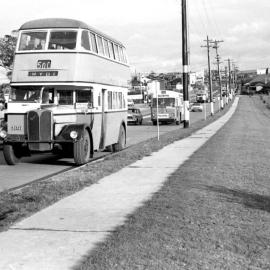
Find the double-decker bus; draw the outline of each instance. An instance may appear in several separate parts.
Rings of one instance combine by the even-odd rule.
[[[40,19],[27,22],[20,27],[15,54],[14,66],[11,84],[11,91],[6,114],[7,128],[5,132],[1,132],[4,141],[3,150],[6,162],[11,165],[16,164],[20,157],[36,152],[56,151],[64,156],[72,156],[77,165],[87,163],[96,150],[110,149],[115,152],[124,148],[126,143],[127,108],[127,97],[128,81],[130,77],[130,71],[124,45],[113,38],[89,26],[85,23],[77,20],[56,18],[54,19]]]
[[[153,97],[151,103],[151,120],[153,124],[153,125],[157,125],[157,122],[162,123],[168,124],[169,123],[176,123],[176,125],[179,125],[181,121],[182,114],[183,108],[183,94],[182,94],[178,92],[167,90],[160,90],[157,94],[153,95]]]

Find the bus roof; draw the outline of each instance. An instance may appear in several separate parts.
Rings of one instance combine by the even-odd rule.
[[[32,20],[25,23],[21,26],[19,30],[41,29],[62,28],[71,28],[86,29],[96,33],[97,34],[102,36],[124,47],[122,43],[115,39],[109,36],[79,20],[62,18],[46,18],[42,19]]]

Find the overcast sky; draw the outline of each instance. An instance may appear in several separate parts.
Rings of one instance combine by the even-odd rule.
[[[66,0],[10,0],[1,2],[0,36],[8,34],[13,30],[18,28],[25,22],[33,19],[53,17],[72,18],[83,21],[119,40],[126,46],[131,66],[138,72],[167,72],[178,71],[182,72],[181,59],[181,0],[78,0],[74,1]],[[270,48],[270,20],[269,16],[270,0],[187,0],[188,6],[190,62],[192,72],[204,69],[207,65],[207,56],[205,48],[201,48],[207,35],[210,39],[225,40],[220,45],[219,52],[225,65],[225,59],[232,58],[240,69],[252,69],[270,67]],[[211,50],[211,62],[214,62],[214,50]]]

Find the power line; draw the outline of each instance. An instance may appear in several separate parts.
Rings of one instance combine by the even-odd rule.
[[[212,11],[213,16],[212,16],[215,26],[217,30],[218,35],[221,36],[221,35],[222,31],[221,33],[220,28],[217,22],[215,14],[217,13],[213,12]],[[208,3],[210,3],[210,9],[213,10],[214,10],[214,6],[213,5],[212,0],[208,0]]]
[[[207,29],[206,25],[203,20],[200,12],[200,9],[199,9],[197,4],[195,4],[196,10],[198,14],[203,27],[205,31],[205,34],[207,34]]]

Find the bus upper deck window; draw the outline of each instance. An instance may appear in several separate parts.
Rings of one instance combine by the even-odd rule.
[[[97,45],[96,38],[94,33],[90,32],[90,36],[92,47],[92,51],[95,51],[93,52],[98,53]]]
[[[49,43],[49,49],[56,50],[63,50],[67,49],[70,50],[74,50],[76,47],[77,32],[75,31],[51,31]]]
[[[100,36],[97,36],[98,51],[98,52],[100,55],[104,55],[104,48],[103,44],[102,39]]]
[[[115,56],[113,44],[112,42],[109,42],[109,48],[110,58],[115,59]]]
[[[42,31],[40,32],[36,32],[30,31],[28,32],[23,32],[21,35],[19,46],[19,50],[21,51],[28,50],[44,50],[45,48],[45,44],[46,40],[47,32]]]
[[[82,48],[87,49],[85,50],[90,50],[90,44],[88,31],[84,30],[82,33],[81,40],[81,44]]]
[[[121,47],[119,47],[119,51],[120,61],[124,63],[125,62],[124,59],[123,52],[123,48]]]
[[[118,61],[120,61],[119,52],[118,46],[115,44],[114,45],[115,59]]]
[[[104,40],[104,44],[105,54],[107,57],[110,57],[109,46],[108,42],[105,38]]]

